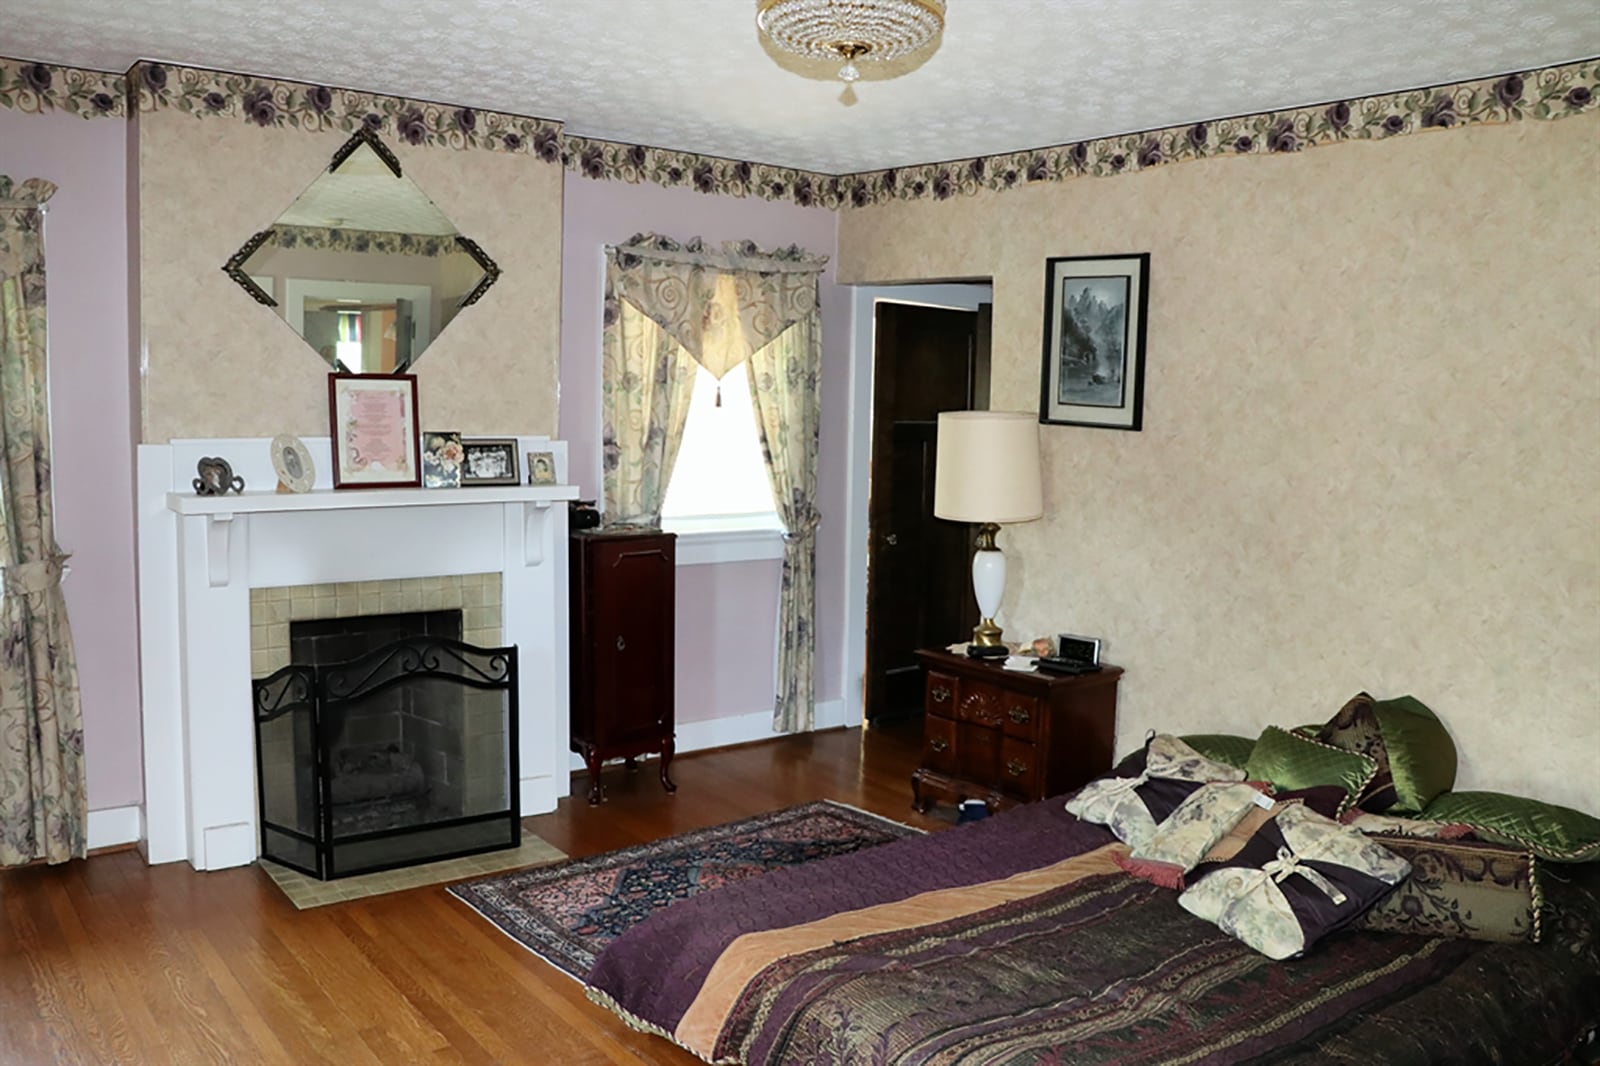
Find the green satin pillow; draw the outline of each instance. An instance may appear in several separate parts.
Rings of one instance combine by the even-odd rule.
[[[1246,768],[1256,741],[1252,738],[1222,734],[1200,734],[1196,735],[1183,735],[1178,738],[1206,758],[1241,769]]]
[[[1348,794],[1339,809],[1341,814],[1363,790],[1377,770],[1377,762],[1368,756],[1339,749],[1307,737],[1269,725],[1256,741],[1245,768],[1247,780],[1266,781],[1281,789],[1294,790],[1330,785],[1341,787]]]
[[[1560,862],[1584,862],[1600,859],[1600,820],[1577,810],[1527,798],[1486,791],[1445,792],[1433,800],[1422,814],[1428,820],[1470,825],[1478,835],[1497,842],[1522,846],[1543,859]]]
[[[1380,727],[1397,801],[1386,813],[1404,814],[1419,813],[1435,798],[1453,787],[1457,768],[1457,756],[1454,743],[1440,720],[1429,708],[1411,696],[1375,701],[1374,706]]]

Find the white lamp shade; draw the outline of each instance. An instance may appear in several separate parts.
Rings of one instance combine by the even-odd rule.
[[[939,413],[935,479],[934,516],[955,521],[1004,524],[1033,520],[1042,517],[1042,489],[1037,418],[1029,412],[956,411]]]

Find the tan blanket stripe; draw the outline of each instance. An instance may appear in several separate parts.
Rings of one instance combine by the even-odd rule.
[[[781,958],[869,935],[910,929],[968,915],[1001,904],[1031,897],[1094,875],[1122,873],[1115,857],[1129,853],[1126,844],[1114,843],[1051,865],[980,884],[923,893],[903,900],[845,912],[800,925],[746,934],[734,940],[717,959],[701,988],[674,1031],[675,1041],[709,1061],[726,1018],[746,986],[764,967]]]

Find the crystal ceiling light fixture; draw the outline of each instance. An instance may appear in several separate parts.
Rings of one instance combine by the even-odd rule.
[[[805,57],[843,60],[837,77],[850,84],[862,77],[856,61],[888,61],[914,52],[938,36],[944,27],[945,0],[758,0],[757,23],[759,30],[780,49]]]

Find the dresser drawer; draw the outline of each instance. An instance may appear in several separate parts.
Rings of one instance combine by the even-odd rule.
[[[946,773],[954,773],[958,770],[957,751],[957,722],[931,715],[924,718],[924,749],[921,765],[931,770]]]
[[[1038,778],[1038,752],[1033,744],[1006,737],[1001,741],[998,773],[996,777],[996,785],[1003,791],[1025,798],[1035,798]]]
[[[925,714],[954,719],[956,712],[959,683],[955,677],[929,670],[926,681],[925,706]]]
[[[1037,697],[1015,693],[1001,693],[1004,711],[1001,726],[1007,736],[1029,741],[1035,740],[1039,734],[1039,721],[1041,710]]]

